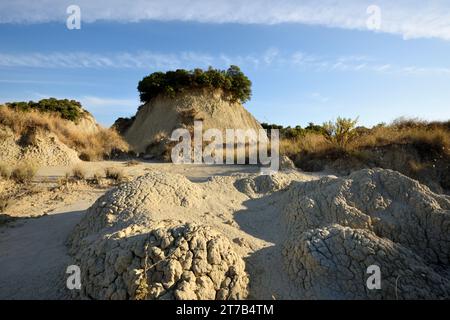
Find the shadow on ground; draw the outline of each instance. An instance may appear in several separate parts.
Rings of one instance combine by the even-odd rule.
[[[6,227],[0,228],[0,299],[67,299],[68,293],[64,286],[65,279],[65,271],[71,260],[67,253],[65,242],[68,235],[79,221],[84,211],[74,211],[44,216],[38,218],[16,219],[2,215],[2,219],[11,219]]]
[[[293,287],[284,269],[282,251],[285,234],[285,227],[282,216],[283,200],[285,191],[281,190],[262,197],[246,201],[242,204],[248,209],[238,211],[235,214],[235,220],[243,231],[255,237],[266,241],[273,244],[252,253],[245,259],[247,271],[250,276],[250,299],[293,299],[298,298],[298,293]]]

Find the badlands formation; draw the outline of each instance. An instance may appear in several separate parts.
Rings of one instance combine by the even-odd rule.
[[[94,201],[79,206],[76,202],[77,195],[54,215],[25,221],[22,227],[30,233],[25,237],[20,225],[14,228],[0,225],[0,279],[1,297],[100,299],[413,299],[450,299],[450,197],[432,192],[428,187],[395,171],[382,169],[364,169],[339,177],[323,173],[309,174],[298,171],[288,159],[282,158],[282,171],[269,175],[260,175],[258,166],[198,166],[151,163],[140,161],[130,165],[116,161],[82,162],[75,150],[66,147],[55,135],[37,133],[32,144],[23,143],[7,127],[1,126],[0,161],[8,163],[30,158],[51,168],[42,169],[39,178],[46,179],[65,174],[54,165],[67,169],[75,162],[89,168],[122,167],[129,179],[107,190],[96,190]],[[124,132],[125,139],[137,153],[150,153],[162,140],[164,144],[171,131],[179,126],[189,127],[194,119],[203,119],[205,128],[247,128],[260,129],[260,125],[240,104],[227,101],[216,91],[205,94],[199,91],[170,98],[158,97],[142,106]],[[73,264],[81,268],[81,290],[69,290],[65,287],[66,267]],[[379,268],[381,287],[373,288],[367,285],[373,265]],[[29,211],[43,203],[44,196],[35,196]],[[59,199],[67,196],[65,186],[57,189]],[[32,289],[26,279],[33,279],[37,284]],[[70,188],[80,188],[83,184],[78,180]]]
[[[43,123],[41,128],[31,125],[32,117],[28,120],[29,124],[24,121],[27,127],[22,133],[18,134],[11,125],[7,124],[3,119],[4,113],[0,116],[0,162],[4,164],[9,164],[13,165],[22,162],[31,162],[37,165],[46,166],[57,166],[62,165],[69,166],[78,163],[80,160],[77,151],[61,141],[56,132],[47,127],[46,129],[47,124]],[[94,135],[98,134],[100,127],[95,120],[93,116],[83,110],[81,115],[79,121],[75,122],[59,118],[58,121],[62,132],[75,132],[80,135]],[[44,114],[42,119],[38,117],[38,121],[43,119],[47,119]],[[8,108],[1,105],[0,108]],[[3,109],[2,112],[7,112]]]
[[[231,101],[229,97],[226,97],[220,89],[216,90],[204,90],[198,89],[178,94],[173,98],[162,96],[158,96],[140,107],[129,126],[123,133],[124,138],[130,145],[135,152],[148,154],[160,157],[164,145],[168,143],[172,133],[175,129],[184,128],[192,128],[194,120],[201,120],[203,124],[203,130],[205,131],[211,128],[217,128],[222,130],[225,137],[225,129],[241,129],[245,130],[249,129],[258,130],[263,128],[258,122],[243,106],[239,101]]]
[[[205,182],[195,183],[180,175],[154,171],[139,177],[108,192],[95,202],[69,237],[68,244],[75,262],[83,271],[81,297],[99,299],[242,299],[246,298],[279,299],[407,299],[450,298],[449,262],[450,256],[450,198],[432,193],[428,188],[394,171],[374,169],[354,172],[349,177],[339,178],[330,176],[319,178],[292,171],[281,172],[274,175],[242,174],[224,177],[212,177]],[[366,285],[367,267],[377,265],[381,270],[381,290],[369,290]]]

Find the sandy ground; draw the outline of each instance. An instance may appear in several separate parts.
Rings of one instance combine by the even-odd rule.
[[[63,275],[66,268],[70,263],[70,259],[67,255],[64,243],[67,236],[80,219],[84,210],[92,203],[81,201],[66,207],[60,212],[56,211],[47,216],[20,220],[0,229],[0,299],[63,299],[68,295],[64,290]]]
[[[105,161],[82,164],[89,176],[110,167],[122,168],[129,177],[141,175],[150,170],[164,171],[182,174],[192,181],[204,185],[209,194],[214,194],[209,205],[212,209],[201,213],[201,219],[210,224],[230,238],[238,251],[245,257],[248,272],[252,274],[250,298],[275,299],[296,297],[289,293],[290,281],[282,274],[271,274],[281,267],[281,251],[274,248],[281,244],[283,234],[277,208],[277,193],[267,197],[252,199],[237,190],[232,183],[213,183],[205,183],[211,176],[226,176],[256,173],[260,170],[254,166],[226,166],[176,165],[164,163],[143,163],[128,167],[126,163]],[[18,218],[14,221],[0,227],[0,299],[63,299],[69,296],[64,283],[66,267],[71,263],[64,243],[68,235],[79,221],[83,214],[107,189],[91,188],[85,186],[79,190],[75,189],[53,201],[45,201],[48,197],[37,194],[23,200],[18,206],[22,209],[14,214],[14,207],[9,215]],[[62,167],[46,167],[39,170],[36,180],[51,183],[66,174],[72,168]],[[304,175],[307,180],[317,178],[312,176]],[[28,206],[29,214],[25,210]]]

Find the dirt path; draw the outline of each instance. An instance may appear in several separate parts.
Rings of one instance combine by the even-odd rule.
[[[83,201],[67,207],[62,210],[40,218],[28,219],[21,219],[0,228],[0,264],[1,268],[0,277],[0,299],[63,299],[68,295],[64,290],[64,272],[70,260],[64,243],[69,233],[79,221],[84,210],[91,206],[90,202]]]

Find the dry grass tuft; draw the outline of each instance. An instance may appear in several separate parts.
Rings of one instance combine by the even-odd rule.
[[[11,170],[10,166],[7,165],[3,163],[0,163],[0,177],[4,179],[9,179],[11,176]]]
[[[29,163],[24,163],[15,167],[11,172],[11,178],[17,182],[20,183],[28,183],[32,181],[32,180],[35,176],[37,172],[37,167]]]
[[[112,168],[106,168],[105,171],[105,177],[108,179],[110,179],[118,183],[119,183],[125,180],[125,175],[123,170],[118,168],[114,168],[110,167]]]
[[[86,178],[86,172],[84,168],[78,165],[72,169],[72,175],[75,179],[80,180],[85,180]]]
[[[10,200],[6,198],[0,198],[0,212],[4,212],[8,207],[10,204]]]

